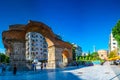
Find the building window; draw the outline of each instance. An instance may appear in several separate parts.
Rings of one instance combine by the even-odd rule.
[[[38,52],[35,53],[38,54]]]
[[[35,48],[32,48],[32,52],[34,49]]]
[[[35,45],[38,46],[38,44]]]
[[[43,48],[47,48],[44,44]]]
[[[42,40],[39,41],[42,42]]]
[[[46,54],[43,55],[44,57],[45,60],[47,57],[47,55]]]
[[[39,37],[42,38],[42,36]]]
[[[38,48],[35,49],[38,50]]]
[[[42,48],[39,49],[42,50]]]
[[[34,55],[34,52],[31,53]]]
[[[29,48],[26,49],[29,50]]]
[[[36,43],[38,41],[36,38]]]
[[[101,57],[103,57],[103,54],[101,54]]]
[[[32,42],[34,42],[36,41],[32,39]]]
[[[34,43],[30,44],[33,46],[34,46]]]
[[[113,43],[113,45],[116,45],[116,43]]]

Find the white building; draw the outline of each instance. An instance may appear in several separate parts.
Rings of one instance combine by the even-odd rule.
[[[26,35],[26,59],[29,60],[35,60],[33,59],[42,60],[47,60],[48,48],[48,46],[45,39],[40,33],[34,32],[28,32]]]
[[[75,50],[76,56],[81,56],[82,54],[82,48],[79,46],[73,43],[73,45],[76,49]]]
[[[118,44],[114,37],[113,36],[111,32],[109,40],[109,52],[114,50],[117,49],[118,49]]]
[[[87,56],[88,54],[89,53],[82,52],[82,55],[80,56]]]

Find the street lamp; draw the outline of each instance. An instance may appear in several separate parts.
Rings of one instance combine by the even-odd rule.
[[[0,64],[1,62],[1,51],[0,53]]]

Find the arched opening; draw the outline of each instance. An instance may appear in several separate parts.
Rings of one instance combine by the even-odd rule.
[[[62,53],[62,60],[63,66],[67,66],[68,65],[68,61],[69,53],[67,50],[64,50]]]
[[[26,41],[26,59],[32,61],[37,60],[41,62],[46,61],[47,61],[48,57],[47,58],[48,52],[48,45],[44,36],[43,37],[40,33],[34,32],[30,32],[26,33],[26,37],[25,35]]]
[[[55,63],[53,62],[55,59],[55,54],[54,56],[55,51],[54,53],[55,48],[54,50],[55,47],[53,46],[54,44],[49,37],[47,37],[38,32],[27,32],[25,36],[26,40],[26,58],[29,62],[30,61],[34,62],[36,60],[40,62],[46,63],[47,61],[48,65],[47,63],[47,67],[51,66],[54,67],[55,65]]]

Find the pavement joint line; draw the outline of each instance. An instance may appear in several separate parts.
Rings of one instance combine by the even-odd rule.
[[[118,75],[117,75],[110,79],[111,80],[112,80],[120,75],[119,73]]]

